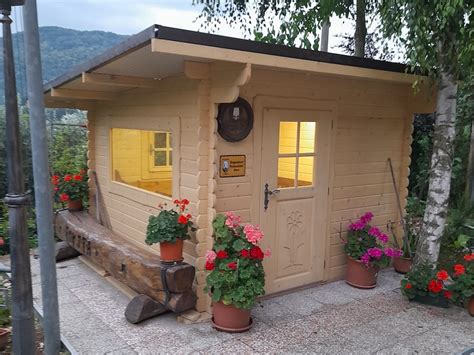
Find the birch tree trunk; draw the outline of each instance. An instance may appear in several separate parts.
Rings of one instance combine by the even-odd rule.
[[[356,0],[356,27],[354,37],[354,56],[359,57],[365,57],[365,47],[367,31],[366,24],[366,7],[365,0]]]
[[[454,78],[451,74],[441,73],[439,83],[437,98],[437,110],[434,131],[433,149],[427,201],[421,232],[416,251],[415,266],[425,263],[435,265],[438,259],[440,246],[440,241],[444,230],[448,208],[448,204],[452,170],[452,161],[454,150],[457,84]]]

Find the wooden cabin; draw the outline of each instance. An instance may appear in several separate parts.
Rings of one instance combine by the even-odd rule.
[[[319,282],[339,279],[344,276],[346,260],[341,239],[348,223],[366,211],[373,211],[375,224],[384,227],[388,221],[400,221],[388,160],[392,160],[398,190],[403,208],[406,204],[413,114],[434,112],[435,102],[422,77],[406,74],[405,65],[368,59],[300,49],[171,28],[155,25],[121,43],[48,84],[45,89],[46,107],[74,108],[87,110],[91,216],[98,216],[96,202],[100,200],[102,213],[106,214],[110,228],[136,246],[159,253],[159,248],[146,246],[144,242],[149,214],[156,214],[159,203],[169,203],[177,197],[191,200],[190,209],[198,229],[192,239],[185,242],[185,261],[196,267],[197,311],[210,312],[210,299],[203,290],[205,283],[205,253],[213,244],[212,220],[218,213],[233,211],[242,217],[243,221],[261,225],[266,235],[264,246],[271,248],[273,256],[266,261],[267,293],[275,293]],[[419,85],[416,94],[412,86],[416,80]]]

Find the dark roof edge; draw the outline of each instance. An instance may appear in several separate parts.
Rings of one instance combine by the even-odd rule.
[[[404,64],[338,54],[304,49],[243,39],[174,28],[157,25],[153,25],[98,55],[76,66],[69,72],[45,84],[43,92],[48,92],[53,88],[71,81],[80,76],[82,72],[92,71],[103,65],[140,48],[146,45],[154,38],[213,47],[243,51],[313,61],[386,71],[401,73],[409,72],[409,67]]]
[[[404,73],[409,71],[408,66],[404,64],[338,54],[291,47],[283,45],[265,43],[231,37],[192,31],[156,25],[156,38],[174,41],[235,50],[300,59],[335,64],[387,71],[393,72]]]
[[[138,49],[148,44],[152,38],[155,38],[155,33],[158,26],[154,25],[130,37],[118,44],[108,49],[102,53],[74,67],[68,72],[60,76],[45,84],[44,88],[44,92],[47,92],[56,86],[61,85],[73,80],[82,74],[82,72],[87,72],[93,70],[130,52]]]

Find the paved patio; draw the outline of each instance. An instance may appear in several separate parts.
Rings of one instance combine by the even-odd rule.
[[[381,271],[378,288],[371,290],[360,290],[349,287],[342,281],[320,286],[264,301],[253,310],[254,326],[251,331],[241,334],[227,334],[214,331],[208,322],[194,325],[184,325],[177,322],[174,314],[163,315],[136,325],[127,324],[123,314],[129,299],[78,259],[58,263],[58,286],[62,333],[78,353],[100,354],[215,353],[289,353],[418,354],[457,354],[466,349],[474,346],[474,319],[463,309],[455,307],[445,310],[407,302],[400,294],[399,285],[400,276],[390,270]],[[32,260],[35,301],[41,304],[38,260]]]

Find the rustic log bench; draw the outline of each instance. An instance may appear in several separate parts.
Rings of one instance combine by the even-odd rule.
[[[135,323],[168,310],[175,312],[181,312],[195,308],[196,296],[192,288],[195,275],[194,267],[186,263],[167,265],[161,263],[158,256],[135,245],[131,242],[101,225],[86,212],[72,212],[64,210],[57,213],[55,220],[55,231],[57,236],[68,243],[79,252],[83,254],[102,267],[112,276],[140,294],[132,300],[127,308],[127,318],[130,322]]]

